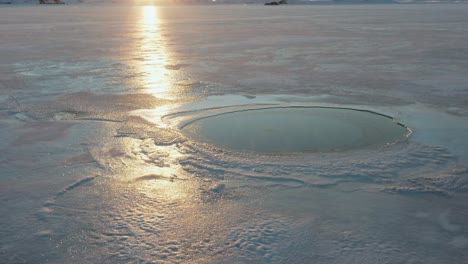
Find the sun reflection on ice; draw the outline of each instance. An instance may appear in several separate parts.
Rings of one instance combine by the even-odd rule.
[[[170,202],[191,199],[196,184],[182,168],[178,161],[184,157],[175,142],[161,142],[161,135],[169,130],[168,126],[161,121],[161,117],[165,115],[168,111],[176,105],[162,105],[155,109],[142,109],[134,111],[130,115],[142,117],[150,123],[149,127],[137,124],[133,129],[145,129],[145,136],[126,140],[125,146],[131,159],[126,162],[126,166],[121,172],[126,175],[126,181],[135,183],[136,190],[149,197],[160,199]],[[175,83],[179,73],[174,67],[170,54],[160,17],[162,10],[155,6],[146,6],[141,8],[139,12],[138,30],[136,32],[135,55],[138,59],[135,64],[138,72],[142,73],[139,83],[141,91],[159,98],[173,100],[182,92]],[[140,112],[147,112],[152,113],[151,117],[142,116]]]
[[[140,65],[141,70],[144,74],[144,77],[142,85],[145,91],[159,98],[171,99],[171,74],[169,70],[164,67],[170,63],[169,55],[161,31],[161,22],[158,16],[159,10],[156,6],[146,6],[142,8],[143,15],[140,24],[140,34],[141,43],[139,52],[143,59]]]
[[[185,172],[182,168],[179,162],[184,156],[175,145],[160,146],[152,139],[147,139],[141,140],[128,138],[125,142],[125,146],[128,159],[125,159],[124,168],[114,168],[125,176],[124,182],[131,183],[135,186],[138,191],[148,197],[161,199],[166,201],[170,201],[190,199],[193,189],[197,188],[195,182]]]

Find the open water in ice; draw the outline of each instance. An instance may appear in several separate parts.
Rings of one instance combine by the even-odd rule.
[[[263,108],[250,108],[235,110],[228,108],[228,112],[221,112],[208,116],[196,117],[182,125],[182,132],[195,141],[202,141],[215,146],[240,151],[253,151],[263,153],[280,153],[337,152],[369,147],[388,145],[404,140],[410,135],[411,131],[401,124],[396,123],[392,118],[375,113],[354,109],[323,107],[291,106],[285,107],[270,107]]]
[[[468,98],[468,4],[439,4],[435,5],[381,5],[285,6],[274,8],[259,6],[122,7],[112,6],[22,6],[0,7],[0,263],[468,263],[468,257]],[[194,130],[189,134],[183,129],[197,124],[204,134],[212,115],[224,130],[239,129],[220,117],[235,118],[241,109],[276,109],[259,118],[275,117],[267,131],[279,130],[281,135],[289,135],[299,123],[277,109],[301,109],[336,108],[359,109],[391,117],[414,131],[406,140],[346,150],[268,152],[233,149],[208,140]],[[362,132],[367,125],[355,127],[337,122],[344,135],[352,128]]]

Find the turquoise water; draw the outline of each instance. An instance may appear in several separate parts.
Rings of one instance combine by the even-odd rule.
[[[395,123],[392,118],[369,112],[346,109],[328,108],[287,107],[278,108],[247,110],[222,114],[193,121],[182,129],[188,137],[224,148],[241,151],[254,151],[266,153],[315,152],[344,151],[362,148],[389,145],[405,138],[408,133],[407,129],[403,126]]]

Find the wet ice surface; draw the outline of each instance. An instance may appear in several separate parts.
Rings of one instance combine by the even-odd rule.
[[[149,8],[137,7],[9,7],[0,9],[0,220],[0,258],[2,263],[419,263],[463,263],[468,261],[467,204],[468,180],[467,99],[468,9],[466,5],[407,5],[372,6],[359,5],[270,8],[251,6]],[[226,150],[185,137],[178,126],[190,111],[209,114],[216,108],[237,108],[246,106],[293,105],[336,106],[370,110],[393,117],[414,130],[409,140],[397,144],[348,152],[270,155]]]

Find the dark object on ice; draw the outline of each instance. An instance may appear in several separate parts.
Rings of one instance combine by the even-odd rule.
[[[66,3],[60,0],[39,0],[39,4],[64,4]]]
[[[214,186],[209,189],[212,192],[216,193],[220,193],[224,191],[225,189],[225,184],[218,184]]]
[[[270,2],[264,4],[266,5],[278,5],[287,4],[287,0],[282,0],[278,2]]]

